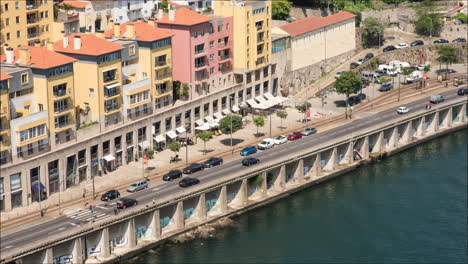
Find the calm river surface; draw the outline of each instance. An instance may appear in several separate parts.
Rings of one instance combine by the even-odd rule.
[[[163,246],[132,259],[126,263],[334,263],[467,263],[467,170],[468,130],[463,130],[418,146],[378,163],[363,167],[336,179],[308,189],[282,200],[234,219],[235,225],[218,231],[209,239],[200,239],[176,245]]]

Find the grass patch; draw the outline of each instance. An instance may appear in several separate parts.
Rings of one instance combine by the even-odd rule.
[[[93,121],[93,122],[86,124],[76,129],[78,130],[86,128],[94,125],[98,124],[98,121]]]

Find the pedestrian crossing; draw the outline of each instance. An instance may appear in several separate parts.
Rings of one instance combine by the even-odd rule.
[[[87,222],[92,221],[94,218],[94,221],[97,221],[107,217],[107,214],[98,211],[94,211],[93,213],[89,210],[81,210],[68,215],[66,216],[68,217],[77,220]]]

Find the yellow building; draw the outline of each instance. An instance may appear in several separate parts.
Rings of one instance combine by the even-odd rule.
[[[1,6],[0,11],[1,47],[0,51],[3,55],[5,45],[15,48],[21,46],[34,46],[34,43],[39,42],[44,45],[50,37],[54,20],[53,1],[51,0],[1,0],[0,3]]]
[[[145,22],[137,21],[135,22],[127,22],[121,25],[116,23],[113,28],[105,33],[106,38],[117,39],[121,41],[136,41],[138,45],[129,48],[129,55],[136,55],[138,52],[138,60],[129,60],[125,67],[124,72],[135,70],[132,65],[139,64],[138,74],[138,79],[150,78],[151,92],[156,111],[161,108],[168,106],[172,103],[172,67],[171,60],[172,56],[171,41],[173,34],[166,30],[155,27],[153,21]],[[127,91],[129,97],[137,92],[142,92],[140,88],[133,91]],[[139,105],[130,105],[131,108]],[[139,103],[144,105],[144,102]],[[132,75],[131,73],[126,75]]]
[[[73,34],[54,44],[55,51],[77,59],[74,64],[75,80],[75,94],[77,111],[78,127],[94,122],[98,122],[102,130],[119,123],[122,122],[122,72],[121,51],[124,47],[90,34]]]
[[[14,77],[5,73],[1,72],[0,75],[0,164],[4,164],[9,161],[8,156],[9,156],[9,152],[11,148],[10,135],[10,111],[8,95],[9,79]]]
[[[221,0],[219,1],[214,1],[214,11],[216,16],[232,16],[234,21],[234,52],[234,71],[254,70],[268,65],[271,57],[271,1],[229,1]]]

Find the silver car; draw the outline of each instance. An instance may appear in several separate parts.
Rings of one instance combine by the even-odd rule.
[[[142,190],[148,188],[148,184],[146,180],[140,180],[130,185],[127,189],[128,192],[134,192]]]
[[[316,128],[312,127],[307,127],[309,128],[305,128],[305,130],[300,133],[304,136],[308,136],[316,133],[317,132]]]

